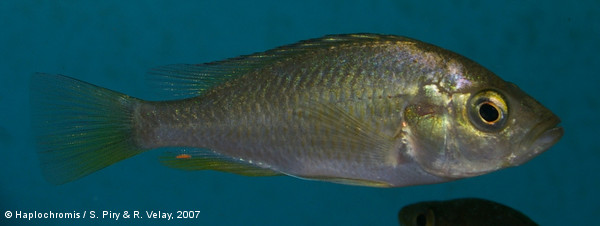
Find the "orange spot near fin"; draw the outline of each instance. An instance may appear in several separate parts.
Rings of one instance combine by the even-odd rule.
[[[178,159],[191,159],[192,156],[188,154],[180,154],[175,157]]]

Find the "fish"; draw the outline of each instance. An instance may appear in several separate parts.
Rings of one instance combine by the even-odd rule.
[[[144,100],[63,75],[36,73],[31,76],[31,93],[32,121],[42,174],[52,184],[62,184],[76,180],[118,162],[155,148],[172,147],[159,160],[168,167],[185,170],[213,170],[248,176],[272,176],[285,175],[303,179],[375,187],[395,187],[439,183],[480,175],[525,163],[549,148],[564,134],[558,117],[515,85],[505,81],[472,60],[437,46],[402,36],[375,34],[340,34],[307,40],[266,51],[210,63],[196,64],[173,64],[150,69],[148,74],[162,100]]]
[[[398,214],[398,219],[401,226],[478,226],[482,225],[495,226],[504,226],[508,225],[515,226],[537,226],[538,224],[522,213],[510,207],[493,201],[477,198],[463,198],[443,201],[434,201],[420,202],[403,207]]]

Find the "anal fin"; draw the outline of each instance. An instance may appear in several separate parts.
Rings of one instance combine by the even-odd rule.
[[[161,162],[165,165],[169,167],[185,170],[212,170],[232,173],[245,176],[271,176],[284,175],[280,173],[267,168],[263,168],[248,162],[219,154],[207,149],[194,149],[190,151],[185,150],[174,152],[168,152],[166,156],[161,157]]]
[[[327,177],[325,176],[312,176],[308,177],[299,177],[301,178],[311,180],[315,180],[324,181],[341,184],[351,185],[358,186],[377,187],[381,187],[383,188],[388,187],[392,187],[393,186],[388,183],[379,181],[361,179],[347,178]]]

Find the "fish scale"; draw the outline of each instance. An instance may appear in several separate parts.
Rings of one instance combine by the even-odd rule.
[[[273,137],[268,134],[261,133],[265,131],[260,125],[255,125],[251,123],[262,121],[248,117],[254,115],[250,106],[257,102],[263,102],[259,99],[255,100],[251,99],[257,96],[249,95],[239,95],[239,93],[251,93],[256,91],[254,86],[240,87],[233,85],[238,89],[234,91],[225,90],[221,93],[213,94],[222,98],[222,100],[226,100],[231,105],[237,105],[230,110],[221,110],[220,112],[224,114],[224,119],[201,119],[197,121],[224,121],[228,122],[235,121],[239,121],[239,125],[250,124],[252,125],[241,126],[237,127],[239,133],[238,137],[231,137],[225,138],[222,140],[240,140],[243,135],[248,134],[262,134],[268,137]],[[294,85],[294,83],[282,83],[281,88],[272,90],[269,97],[274,98],[263,105],[274,107],[275,105],[290,106],[295,105],[295,103],[289,101],[289,95],[280,95],[286,93],[289,89],[293,90],[303,86],[306,89],[316,90],[299,96],[303,99],[311,98],[310,93],[326,93],[328,86],[321,86],[317,85],[327,83],[318,83],[326,78],[332,78],[341,77],[335,70],[331,70],[326,74],[322,75],[305,75],[306,79],[304,84]],[[282,118],[283,122],[271,123],[268,124],[272,126],[281,123],[293,124],[295,119],[293,115],[285,117],[280,116],[282,112],[287,111],[281,109],[276,112],[263,112],[263,115],[273,115],[268,118]],[[347,98],[351,95],[348,90],[335,90],[330,93],[340,92],[334,99],[327,100],[333,102],[337,102],[354,101]],[[353,81],[355,76],[346,76],[345,79],[341,78],[339,82],[339,87],[348,87]],[[292,81],[292,79],[281,79],[288,78],[280,75],[274,78],[264,79],[266,82],[256,82],[259,84],[269,84],[271,79],[278,84],[277,80]],[[189,142],[187,146],[211,146],[210,144],[194,143]],[[284,140],[295,135],[294,134],[279,136],[279,139]],[[215,110],[215,106],[209,106],[201,109],[211,110]],[[189,114],[204,115],[204,114],[193,111],[188,111]],[[232,149],[232,152],[226,154],[234,156],[236,151]],[[252,155],[245,155],[244,159],[251,159]],[[173,102],[173,104],[165,107],[170,108],[178,104]],[[304,144],[297,144],[301,147],[311,147]],[[253,130],[255,127],[255,131],[241,131],[244,129]],[[213,101],[212,97],[202,97]],[[280,99],[273,97],[284,97],[286,98]],[[215,148],[222,151],[225,148]],[[184,144],[174,144],[172,145],[179,146]],[[283,118],[290,119],[287,122]],[[278,143],[286,143],[283,140]],[[252,77],[255,75],[250,75],[247,77]],[[248,92],[243,91],[248,88]],[[315,153],[320,153],[317,149]],[[161,119],[164,117],[156,116]],[[166,113],[168,116],[172,113]],[[279,150],[270,150],[273,151],[281,151]],[[361,114],[366,116],[366,113]],[[231,94],[231,96],[226,95]]]

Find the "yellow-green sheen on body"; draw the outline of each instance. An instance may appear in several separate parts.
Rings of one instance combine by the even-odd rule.
[[[192,170],[211,169],[253,176],[286,174],[297,177],[371,186],[402,186],[441,182],[478,175],[525,162],[547,149],[563,135],[557,117],[514,85],[506,82],[481,66],[455,53],[409,38],[387,35],[351,34],[327,36],[255,54],[212,63],[193,65],[188,64],[170,65],[150,70],[157,82],[175,99],[166,101],[144,101],[63,76],[37,74],[32,78],[32,99],[41,93],[47,100],[34,104],[39,110],[39,127],[57,129],[42,129],[38,140],[41,150],[40,155],[45,171],[47,178],[54,183],[63,183],[74,180],[121,160],[150,149],[161,147],[181,147],[188,151],[167,154],[162,160],[168,166]],[[57,136],[70,137],[70,142],[60,142]],[[43,83],[55,85],[39,87]]]

